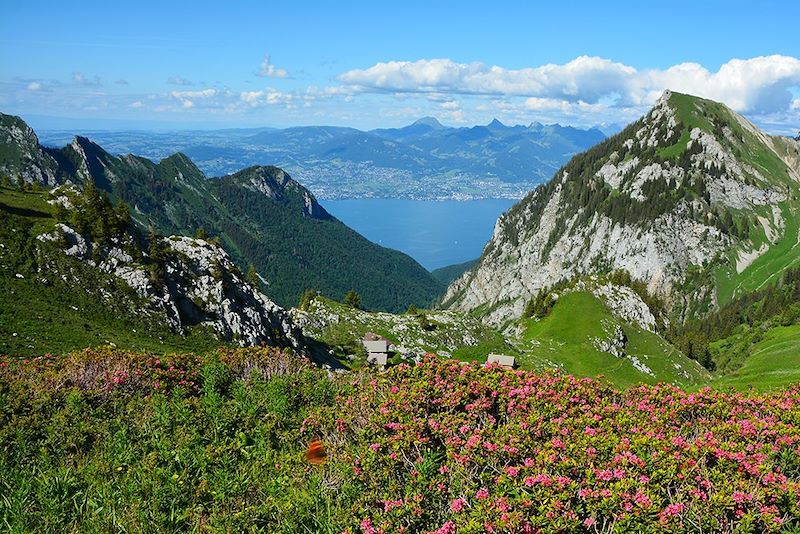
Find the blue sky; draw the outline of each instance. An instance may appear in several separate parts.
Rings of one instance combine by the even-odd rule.
[[[0,8],[0,110],[21,115],[37,127],[172,128],[330,124],[367,128],[402,125],[428,114],[454,126],[484,123],[496,117],[507,123],[558,122],[579,125],[626,123],[644,112],[665,87],[720,99],[772,131],[786,133],[800,129],[800,2],[479,2],[175,2],[25,2],[6,0]]]

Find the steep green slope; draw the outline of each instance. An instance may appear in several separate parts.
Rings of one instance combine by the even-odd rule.
[[[276,167],[251,167],[229,176],[208,180],[187,156],[177,153],[156,163],[144,158],[131,155],[116,157],[86,138],[79,137],[62,149],[44,149],[38,145],[35,135],[19,118],[1,115],[0,128],[0,169],[13,177],[22,176],[26,181],[50,184],[68,179],[78,183],[94,182],[116,201],[122,200],[131,205],[131,217],[144,228],[152,226],[162,234],[194,235],[200,229],[217,238],[244,270],[251,263],[266,282],[265,292],[278,303],[287,306],[295,305],[304,289],[311,288],[339,300],[351,289],[359,291],[366,307],[399,312],[411,304],[427,306],[443,292],[444,286],[409,256],[372,243],[327,213],[309,191]],[[24,144],[18,141],[23,130],[28,133]],[[8,162],[2,159],[8,153]]]
[[[565,293],[559,298],[549,315],[539,320],[527,319],[521,322],[524,329],[521,341],[517,347],[524,355],[520,358],[523,368],[538,369],[556,367],[568,373],[580,376],[595,376],[602,375],[617,386],[626,387],[640,383],[668,382],[684,386],[702,383],[710,377],[709,373],[696,362],[687,358],[657,335],[632,324],[626,323],[614,315],[603,302],[589,292],[576,291]],[[624,356],[616,356],[598,348],[599,342],[613,339],[616,326],[624,333]]]
[[[219,341],[208,331],[193,328],[184,336],[173,333],[160,321],[130,313],[142,305],[131,291],[112,277],[76,260],[54,252],[50,254],[47,247],[35,247],[35,236],[54,229],[56,222],[51,213],[52,207],[45,200],[46,193],[39,191],[21,191],[0,185],[0,322],[0,354],[20,355],[58,354],[79,348],[109,344],[124,348],[162,353],[180,351],[205,351],[225,343]],[[44,262],[58,264],[60,272],[68,272],[81,283],[65,282],[51,272],[40,274],[37,267]],[[107,299],[100,298],[99,291],[111,296]]]
[[[754,389],[761,391],[773,389],[800,382],[800,325],[796,324],[789,326],[777,326],[759,334],[760,341],[750,344],[749,339],[741,340],[748,344],[746,357],[739,368],[729,373],[712,382],[713,386],[717,388]],[[720,342],[716,348],[734,350],[730,345],[731,340],[727,340],[728,347],[725,342]]]
[[[773,243],[769,238],[763,226],[756,227],[750,234],[753,244],[752,248],[757,250],[766,247],[766,251],[758,257],[742,272],[738,272],[735,266],[736,255],[731,253],[729,262],[720,266],[716,272],[719,304],[723,304],[731,300],[734,296],[762,289],[769,284],[779,279],[782,273],[791,268],[800,265],[800,207],[795,203],[783,202],[778,205],[783,227],[775,230],[777,237]]]

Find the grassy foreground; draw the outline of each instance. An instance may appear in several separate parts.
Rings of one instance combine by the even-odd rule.
[[[385,373],[330,374],[292,355],[268,348],[223,349],[206,356],[185,355],[164,357],[102,349],[28,360],[0,358],[0,529],[16,532],[363,532],[435,532],[439,533],[604,531],[675,532],[796,532],[800,525],[800,390],[796,387],[763,394],[726,393],[705,389],[695,393],[664,385],[640,386],[622,392],[597,381],[550,373],[516,372],[429,359],[416,366],[400,365]],[[306,444],[317,437],[327,445],[328,462],[315,466],[305,461]]]

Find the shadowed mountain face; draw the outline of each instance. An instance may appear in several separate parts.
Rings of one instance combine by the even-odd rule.
[[[183,153],[174,154],[156,163],[146,158],[132,155],[114,156],[87,138],[77,137],[66,147],[59,149],[41,147],[32,131],[20,118],[3,115],[1,119],[0,173],[49,186],[70,181],[81,184],[92,181],[117,201],[124,201],[130,206],[133,219],[145,228],[151,226],[162,233],[191,235],[202,228],[211,236],[218,236],[224,246],[241,266],[253,265],[265,283],[264,291],[282,306],[295,304],[303,290],[310,288],[340,300],[348,290],[354,289],[361,294],[364,305],[370,308],[398,311],[413,303],[422,307],[434,300],[444,287],[408,255],[371,243],[330,215],[308,190],[279,168],[270,166],[254,166],[212,181]]]
[[[800,263],[798,220],[800,212],[800,143],[791,138],[767,136],[747,120],[720,103],[667,91],[647,116],[567,163],[547,184],[536,189],[501,217],[479,263],[450,286],[444,303],[461,310],[483,309],[489,320],[499,323],[520,316],[527,301],[562,280],[622,270],[666,301],[676,320],[699,316],[738,296],[778,281],[785,270]]]
[[[351,128],[316,126],[275,129],[161,133],[131,132],[94,132],[91,136],[113,153],[136,153],[158,160],[178,151],[185,153],[208,175],[228,174],[250,165],[273,163],[289,172],[323,199],[373,197],[427,199],[498,198],[518,198],[549,177],[573,155],[603,140],[605,135],[597,129],[584,130],[557,125],[506,126],[496,120],[485,126],[455,128],[442,126],[435,118],[425,117],[404,128],[378,129],[366,132]],[[73,132],[52,131],[44,133],[43,144],[59,146],[72,140]]]

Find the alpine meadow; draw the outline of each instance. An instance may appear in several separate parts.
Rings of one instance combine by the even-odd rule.
[[[669,8],[632,2],[383,3],[157,4],[70,5],[46,0],[0,6],[0,530],[7,532],[228,532],[374,534],[800,532],[800,48],[795,37],[800,7],[792,2],[679,2]]]

